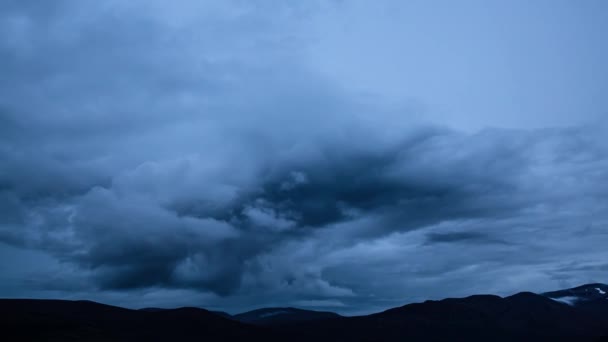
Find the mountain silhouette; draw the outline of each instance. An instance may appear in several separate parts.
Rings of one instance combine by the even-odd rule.
[[[450,341],[606,341],[608,337],[608,286],[603,284],[589,284],[573,288],[539,294],[523,292],[507,297],[491,295],[476,295],[464,298],[454,298],[410,304],[365,316],[344,317],[334,313],[293,308],[265,308],[234,315],[189,307],[174,309],[149,308],[133,310],[87,301],[9,299],[0,300],[0,326],[10,341],[202,341]]]

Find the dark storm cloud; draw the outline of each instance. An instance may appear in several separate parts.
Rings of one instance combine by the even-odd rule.
[[[379,213],[398,222],[386,223],[394,226],[387,229],[410,229],[446,219],[494,216],[511,212],[521,205],[516,197],[509,201],[500,201],[500,197],[507,193],[516,193],[518,185],[507,172],[520,172],[527,162],[519,155],[514,155],[513,149],[518,147],[501,143],[491,151],[467,151],[468,155],[450,160],[443,144],[462,143],[465,149],[470,150],[477,137],[464,137],[448,131],[422,129],[413,136],[389,146],[378,146],[376,150],[361,151],[351,147],[338,144],[322,150],[319,156],[309,159],[291,156],[295,159],[284,164],[274,177],[263,183],[261,191],[256,195],[272,208],[289,214],[300,228],[314,227],[347,220],[354,215],[364,215],[368,213]],[[296,175],[301,175],[301,182],[286,187],[294,173],[288,170],[297,170]],[[492,133],[486,133],[488,143],[493,143]],[[482,176],[485,171],[491,176]]]
[[[299,305],[339,307],[347,311],[370,310],[426,297],[464,294],[468,291],[506,291],[539,281],[551,284],[553,274],[593,274],[597,268],[566,268],[557,258],[562,254],[586,261],[605,256],[608,152],[601,126],[536,130],[485,129],[472,134],[415,121],[410,113],[384,107],[369,98],[360,98],[332,84],[299,59],[307,38],[297,30],[310,13],[309,6],[270,5],[274,10],[238,2],[195,2],[173,7],[159,1],[126,3],[114,1],[93,5],[64,0],[44,10],[27,2],[4,2],[0,17],[0,89],[0,252],[18,260],[6,266],[6,293],[62,297],[68,293],[129,304],[128,294],[138,294],[169,306],[182,303],[237,309],[265,305]],[[585,234],[576,234],[580,226],[586,227]]]
[[[448,233],[429,233],[427,236],[427,243],[439,243],[462,242],[478,242],[485,243],[492,242],[492,239],[489,239],[487,235],[477,232],[450,232]]]
[[[132,289],[148,287],[189,288],[212,291],[223,296],[239,293],[244,276],[266,277],[265,267],[258,265],[260,258],[270,254],[277,264],[289,251],[280,251],[286,246],[305,240],[319,241],[320,246],[329,243],[344,248],[365,238],[381,237],[391,233],[420,229],[444,222],[479,219],[507,219],[534,205],[539,198],[527,193],[531,188],[517,181],[537,162],[525,156],[525,150],[517,154],[512,150],[523,146],[510,140],[545,142],[533,134],[512,133],[512,139],[496,138],[503,133],[491,131],[469,136],[442,130],[426,130],[416,133],[416,138],[364,152],[338,144],[341,153],[334,155],[326,151],[312,159],[290,154],[296,162],[277,160],[263,169],[271,168],[267,176],[229,192],[224,203],[221,196],[209,198],[179,190],[180,183],[188,184],[186,179],[199,176],[197,161],[165,165],[166,169],[152,171],[144,167],[127,176],[117,177],[109,188],[95,187],[85,194],[72,197],[66,202],[35,209],[43,222],[38,228],[31,221],[29,245],[46,250],[62,259],[94,272],[98,285],[105,289]],[[445,242],[485,245],[501,242],[501,237],[491,230],[483,232],[432,232],[426,235],[426,244]],[[288,288],[299,281],[314,282],[321,275],[294,274],[291,270],[276,280]],[[351,233],[348,226],[369,216],[377,220]],[[162,193],[146,187],[149,180],[155,180],[160,192],[168,186]],[[154,199],[175,190],[175,198]],[[477,151],[481,139],[486,147]],[[176,206],[198,210],[175,210]],[[337,237],[321,238],[334,232]],[[423,274],[438,274],[431,269]]]

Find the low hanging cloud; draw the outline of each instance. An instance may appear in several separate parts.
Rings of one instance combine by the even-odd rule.
[[[8,251],[20,250],[40,252],[71,280],[29,282],[19,294],[43,293],[61,296],[74,291],[97,299],[107,295],[153,291],[165,299],[186,291],[200,305],[235,308],[296,302],[303,306],[342,308],[349,312],[385,307],[426,296],[459,295],[475,290],[509,291],[534,282],[587,281],[603,269],[592,261],[605,258],[608,152],[601,126],[523,130],[489,129],[467,133],[417,120],[406,110],[398,112],[367,99],[359,99],[293,60],[293,41],[305,41],[297,29],[277,30],[309,16],[310,8],[283,5],[272,15],[260,7],[240,3],[199,5],[203,23],[196,16],[183,22],[161,14],[166,6],[156,1],[144,11],[121,2],[85,6],[75,1],[60,1],[45,10],[10,1],[0,10],[0,57],[2,72],[0,106],[0,239]],[[3,267],[18,269],[20,261]],[[398,124],[388,119],[401,114]],[[523,267],[536,273],[521,274]]]

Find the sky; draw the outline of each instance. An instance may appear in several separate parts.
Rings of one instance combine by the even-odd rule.
[[[608,63],[608,3],[600,0],[326,1],[159,0],[51,1],[3,0],[0,4],[0,298],[88,299],[132,308],[195,306],[235,313],[260,307],[286,306],[333,311],[349,315],[369,313],[413,302],[483,293],[507,295],[522,291],[546,291],[593,282],[608,282]]]

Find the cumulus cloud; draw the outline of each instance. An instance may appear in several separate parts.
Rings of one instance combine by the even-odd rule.
[[[309,38],[302,29],[320,4],[290,5],[268,2],[188,2],[182,6],[169,6],[163,2],[106,2],[94,5],[62,0],[38,6],[11,0],[1,5],[0,27],[0,139],[0,253],[18,261],[1,265],[12,278],[1,290],[13,296],[89,297],[131,306],[182,303],[232,310],[289,303],[309,307],[334,307],[345,312],[369,311],[413,300],[491,291],[502,292],[590,280],[600,281],[605,245],[608,151],[602,126],[516,130],[493,128],[467,133],[416,119],[411,111],[389,107],[336,85],[300,58]],[[46,272],[33,264],[53,265]],[[33,269],[26,277],[18,268]],[[125,296],[135,294],[139,303]]]

